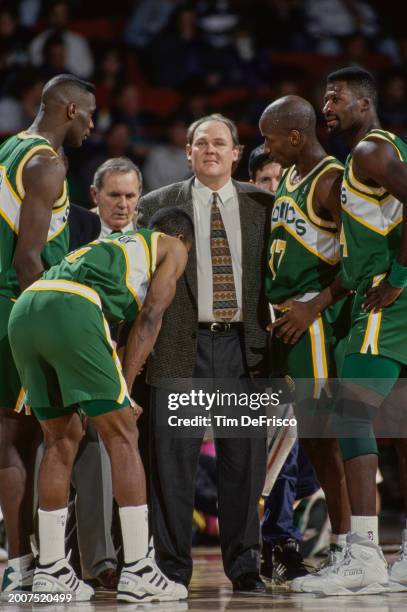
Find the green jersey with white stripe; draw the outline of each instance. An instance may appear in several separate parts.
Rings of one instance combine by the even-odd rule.
[[[314,192],[318,179],[325,173],[333,169],[343,170],[342,164],[330,155],[323,159],[301,180],[297,182],[292,181],[295,165],[288,169],[283,176],[278,186],[272,211],[271,228],[268,249],[269,258],[266,276],[266,296],[271,303],[279,303],[291,297],[313,291],[319,292],[333,282],[338,271],[340,255],[339,239],[335,224],[319,217],[313,209],[312,202]]]
[[[342,230],[341,234],[342,256],[342,276],[344,285],[350,289],[356,289],[363,280],[388,272],[400,246],[402,230],[403,204],[383,187],[372,187],[362,183],[355,177],[353,170],[352,155],[349,155],[346,163],[341,193],[342,211]],[[407,162],[407,144],[400,138],[389,132],[378,129],[373,129],[361,140],[376,139],[385,140],[393,145],[401,161]]]
[[[19,230],[20,211],[25,192],[22,178],[24,166],[35,154],[48,150],[57,155],[47,139],[37,135],[25,132],[21,132],[5,141],[0,147],[0,295],[10,298],[17,298],[20,292],[15,268],[13,262]],[[69,203],[66,179],[60,197],[54,202],[46,243],[41,254],[43,264],[46,269],[62,260],[68,251],[69,233],[67,221],[69,209]]]
[[[109,322],[116,322],[124,320],[131,321],[135,319],[145,299],[156,264],[157,242],[162,233],[154,231],[141,229],[135,232],[129,232],[125,234],[114,234],[110,237],[97,240],[68,254],[59,265],[54,266],[43,275],[43,279],[65,281],[67,291],[76,292],[74,285],[70,285],[70,281],[89,287],[98,293],[101,300],[103,313]],[[64,291],[64,285],[62,281],[59,285],[59,290]]]

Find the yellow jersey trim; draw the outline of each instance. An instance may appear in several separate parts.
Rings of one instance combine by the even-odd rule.
[[[164,234],[161,232],[154,232],[151,236],[151,274],[154,274],[156,269],[157,257],[158,241]]]
[[[121,250],[125,259],[126,270],[125,273],[125,280],[126,286],[128,290],[133,297],[139,309],[142,307],[142,303],[134,288],[133,288],[129,282],[130,264],[127,251],[125,247],[117,240],[112,240],[111,242],[119,247]]]
[[[25,195],[25,191],[22,180],[22,175],[24,167],[29,160],[37,153],[41,150],[48,150],[55,154],[56,154],[55,150],[49,145],[45,144],[41,144],[33,147],[26,153],[20,161],[17,168],[16,175],[16,184],[20,199],[23,200]]]
[[[369,201],[379,206],[380,206],[386,203],[393,197],[390,193],[384,198],[380,200],[373,195],[368,195],[367,193],[360,190],[351,182],[351,178],[349,176],[347,179],[343,178],[343,182],[352,193],[360,197],[365,200]],[[385,192],[384,191],[383,196]]]
[[[102,305],[100,297],[96,291],[85,285],[74,281],[58,279],[43,279],[36,281],[24,291],[58,291],[78,295],[90,301],[102,309]]]
[[[319,178],[331,170],[336,169],[343,171],[343,167],[338,163],[334,162],[328,165],[319,172],[314,178],[311,183],[310,189],[306,200],[307,210],[310,221],[319,229],[325,228],[329,228],[333,229],[337,231],[336,225],[334,222],[323,219],[316,214],[313,208],[312,203],[313,198],[314,194]]]
[[[360,224],[364,226],[370,230],[378,234],[383,236],[387,236],[394,228],[402,222],[402,216],[397,221],[390,225],[387,230],[380,230],[376,227],[370,224],[364,220],[348,210],[343,208],[342,210]]]
[[[334,156],[326,156],[308,172],[306,176],[305,176],[299,181],[293,184],[291,180],[292,175],[295,169],[295,165],[292,166],[287,170],[285,182],[285,187],[287,191],[292,192],[298,189],[305,181],[309,179],[310,175],[312,174],[329,159],[335,160]]]
[[[122,366],[111,338],[110,329],[106,319],[103,314],[103,322],[106,338],[112,350],[112,358],[118,375],[120,386],[120,391],[118,396],[115,401],[120,404],[124,402],[125,397],[129,398],[129,395],[126,382],[124,378],[122,370]]]

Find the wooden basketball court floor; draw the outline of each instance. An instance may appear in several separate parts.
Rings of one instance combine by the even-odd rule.
[[[267,595],[255,596],[233,595],[231,585],[224,575],[219,549],[215,547],[205,548],[194,548],[194,572],[188,600],[181,602],[138,604],[118,604],[114,598],[98,595],[95,601],[88,603],[72,603],[68,605],[44,604],[14,604],[0,603],[0,612],[14,612],[18,610],[29,610],[47,612],[128,612],[135,610],[143,612],[215,612],[232,611],[241,612],[269,610],[273,612],[303,611],[308,612],[323,612],[333,610],[337,612],[360,612],[371,609],[375,612],[399,612],[407,609],[407,593],[354,597],[319,597],[309,594],[299,594],[289,593],[285,587],[270,587]],[[395,554],[388,557],[390,561],[394,560]],[[2,574],[3,566],[0,570]]]

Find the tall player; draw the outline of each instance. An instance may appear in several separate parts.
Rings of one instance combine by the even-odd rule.
[[[8,320],[12,306],[21,291],[38,278],[44,270],[62,259],[68,251],[68,230],[67,221],[69,205],[65,165],[59,151],[63,144],[79,147],[93,128],[92,115],[95,109],[94,89],[92,85],[71,75],[59,75],[44,85],[39,112],[28,130],[11,137],[0,147],[0,501],[5,521],[9,550],[9,561],[3,577],[2,591],[8,593],[12,591],[31,589],[33,569],[29,535],[33,533],[32,502],[33,470],[39,430],[35,418],[23,414],[24,393],[11,354],[7,333]]]
[[[377,90],[372,75],[358,66],[338,70],[328,76],[323,110],[329,131],[343,134],[351,150],[346,163],[341,195],[343,227],[342,275],[344,284],[355,291],[350,330],[342,373],[343,395],[338,407],[338,427],[343,436],[341,443],[352,513],[351,528],[345,561],[321,576],[307,579],[307,591],[329,594],[355,594],[378,593],[387,590],[389,584],[386,563],[378,544],[378,522],[375,503],[375,479],[377,468],[377,446],[373,430],[372,421],[397,380],[403,366],[407,365],[407,231],[406,224],[407,186],[407,144],[398,137],[381,129],[376,110]],[[390,570],[390,586],[392,590],[407,590],[407,559],[405,555]]]
[[[266,108],[260,120],[260,130],[265,139],[265,150],[269,152],[271,159],[286,169],[279,183],[272,212],[271,231],[269,243],[269,258],[266,281],[266,293],[269,301],[281,315],[271,327],[275,333],[271,343],[272,354],[271,363],[279,366],[281,375],[289,375],[295,380],[297,410],[299,417],[299,437],[304,429],[303,417],[312,419],[313,412],[317,421],[324,420],[320,397],[325,378],[335,375],[333,348],[338,339],[340,303],[332,305],[345,294],[336,278],[339,266],[340,189],[343,166],[334,158],[327,155],[316,137],[316,116],[313,108],[305,99],[295,96],[286,96],[275,101]],[[349,509],[343,467],[337,442],[334,438],[315,439],[302,438],[303,445],[314,467],[325,494],[333,531],[331,562],[343,557],[343,550],[349,525]],[[313,380],[312,389],[299,379]]]

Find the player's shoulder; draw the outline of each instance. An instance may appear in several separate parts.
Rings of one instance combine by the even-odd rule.
[[[384,139],[375,138],[373,134],[367,138],[360,140],[353,150],[351,159],[354,169],[367,172],[374,171],[385,165],[390,161],[395,159],[399,159],[399,154],[397,149],[393,143]]]
[[[24,168],[25,174],[35,172],[46,175],[50,174],[56,176],[53,178],[58,178],[65,177],[66,173],[66,165],[60,156],[54,151],[45,148],[40,150],[29,159]]]

